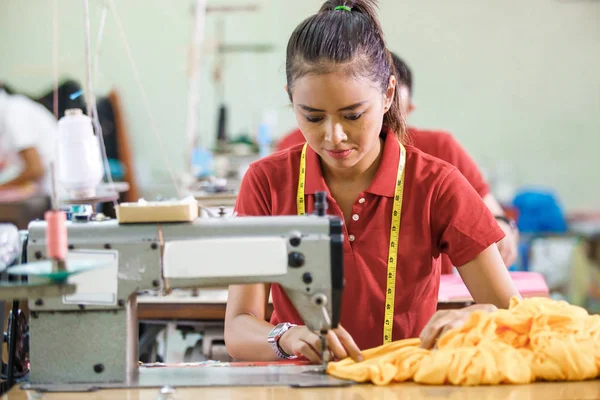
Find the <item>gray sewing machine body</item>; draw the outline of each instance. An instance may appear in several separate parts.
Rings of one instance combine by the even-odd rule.
[[[192,223],[119,225],[116,221],[68,223],[69,260],[86,258],[103,260],[108,266],[69,278],[77,282],[78,292],[60,297],[30,299],[30,384],[60,384],[128,382],[135,378],[138,368],[137,341],[136,293],[142,290],[221,286],[229,284],[271,282],[281,285],[305,322],[311,329],[324,331],[337,326],[343,285],[343,242],[341,221],[336,218],[317,216],[283,216],[279,217],[248,217],[199,219]],[[26,253],[29,262],[45,258],[46,222],[32,222],[29,227]]]

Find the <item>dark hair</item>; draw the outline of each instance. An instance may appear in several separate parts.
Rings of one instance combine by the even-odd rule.
[[[304,20],[293,32],[288,42],[286,57],[286,73],[289,97],[291,101],[294,80],[309,74],[320,74],[330,72],[334,68],[343,65],[344,71],[351,76],[368,78],[381,86],[382,91],[387,91],[390,76],[395,72],[391,56],[386,46],[382,29],[376,14],[377,0],[328,0],[322,6],[318,13]],[[403,116],[401,115],[399,94],[396,89],[391,106],[384,116],[384,124],[395,132],[402,141],[406,131]],[[335,8],[340,6],[347,7],[352,11]]]
[[[399,84],[401,83],[407,86],[412,97],[413,86],[412,75],[411,70],[404,60],[399,57],[398,55],[393,52],[390,52],[396,71],[396,77]]]

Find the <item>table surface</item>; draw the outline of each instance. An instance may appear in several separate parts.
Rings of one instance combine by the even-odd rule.
[[[201,207],[234,207],[236,202],[237,195],[229,193],[210,193],[201,191],[198,191],[191,193],[198,202]]]
[[[600,399],[600,380],[569,383],[538,383],[530,385],[483,386],[477,387],[425,386],[408,383],[379,387],[372,385],[356,385],[344,388],[291,388],[282,386],[278,387],[230,387],[208,388],[175,388],[175,394],[164,399],[180,400],[195,399],[256,399],[319,400],[349,399],[354,400],[389,399],[399,400],[430,399],[443,399],[447,400],[468,399],[485,400],[489,399],[516,400],[591,400]],[[0,400],[30,400],[34,399],[55,400],[73,400],[77,399],[110,400],[118,399],[139,400],[156,400],[159,396],[159,388],[149,389],[105,390],[89,393],[45,393],[39,397],[33,392],[24,391],[15,387],[9,394],[3,396]]]

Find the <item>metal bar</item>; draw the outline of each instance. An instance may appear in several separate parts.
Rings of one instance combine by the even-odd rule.
[[[192,150],[198,146],[199,137],[197,129],[199,112],[198,107],[200,103],[200,69],[202,56],[201,51],[204,41],[204,32],[206,13],[206,0],[196,0],[194,8],[194,14],[193,33],[190,56],[188,63],[189,73],[189,78],[187,98],[187,114],[186,131],[187,149],[186,170],[191,171]]]
[[[94,99],[92,83],[91,53],[90,36],[89,2],[90,0],[83,0],[84,22],[84,32],[85,66],[86,66],[85,71],[86,76],[84,88],[85,96],[85,100],[88,116],[92,117],[94,110]],[[97,131],[96,134],[100,134]]]

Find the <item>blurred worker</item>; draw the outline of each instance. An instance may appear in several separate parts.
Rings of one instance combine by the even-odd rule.
[[[58,127],[57,120],[44,106],[25,96],[16,94],[9,94],[0,84],[0,189],[17,188],[32,184],[38,185],[41,193],[50,193],[49,165],[54,156],[54,148]]]

